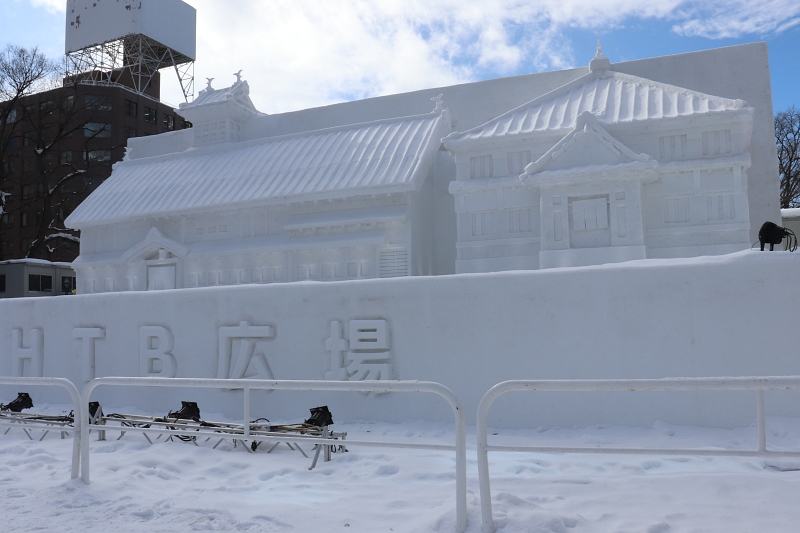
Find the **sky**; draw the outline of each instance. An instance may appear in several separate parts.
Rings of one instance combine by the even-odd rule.
[[[242,69],[257,109],[270,114],[388,94],[495,78],[583,66],[594,56],[596,40],[601,38],[604,54],[613,62],[682,53],[756,41],[768,42],[775,112],[800,103],[800,0],[294,0],[184,0],[197,9],[197,58],[195,66],[196,93],[206,85],[205,78],[215,78],[214,88],[226,87],[235,81],[233,73]],[[66,0],[0,0],[0,49],[9,44],[36,47],[55,59],[63,55]],[[175,76],[166,70],[162,76],[162,100],[175,105],[184,100]]]

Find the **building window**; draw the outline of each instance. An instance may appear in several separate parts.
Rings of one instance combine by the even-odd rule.
[[[96,110],[101,111],[112,111],[112,96],[92,95],[85,95],[85,105],[86,109]]]
[[[56,107],[54,102],[52,101],[45,101],[40,104],[40,113],[44,116],[51,114]]]
[[[74,105],[75,97],[74,95],[70,95],[66,97],[65,97],[63,101],[62,102],[62,109],[65,110],[70,110],[72,109]]]
[[[691,205],[689,197],[682,197],[680,198],[668,198],[663,200],[663,207],[664,223],[668,224],[675,223],[689,222],[691,218]]]
[[[509,174],[513,176],[520,175],[524,172],[525,167],[531,162],[531,151],[525,151],[511,152],[507,154]]]
[[[152,124],[156,124],[156,110],[148,107],[145,107],[144,116],[144,120]]]
[[[730,153],[732,150],[732,146],[731,131],[729,130],[711,131],[702,133],[702,148],[704,156],[711,155],[718,155],[724,153]]]
[[[27,200],[32,199],[34,194],[34,190],[32,185],[28,184],[29,185],[23,185],[22,188],[22,200]]]
[[[24,111],[25,109],[25,115],[29,117],[33,117],[35,115],[36,111],[36,106],[34,105],[28,105],[30,106],[25,106]]]
[[[111,124],[95,122],[91,122],[84,125],[84,137],[101,138],[111,138]]]
[[[408,276],[408,260],[407,249],[403,248],[395,248],[391,249],[382,249],[379,253],[379,278],[385,278]],[[334,277],[343,277],[344,272],[340,270],[338,263],[334,269]]]
[[[125,100],[125,114],[132,117],[138,117],[138,104],[135,102],[129,100]]]
[[[0,292],[6,292],[6,275],[4,274],[0,274]]]
[[[164,128],[171,131],[174,130],[174,117],[170,115],[165,114],[163,117],[163,124]]]
[[[15,166],[15,162],[12,158],[11,160],[5,161],[3,163],[3,169],[5,174],[9,174],[13,172],[14,172],[16,165]]]
[[[33,222],[33,218],[30,211],[26,211],[21,213],[21,225],[22,227],[26,227],[31,226]]]
[[[659,137],[659,158],[663,160],[676,159],[686,157],[688,141],[686,133],[681,135],[675,135]]]
[[[4,229],[13,228],[14,220],[13,213],[4,213],[0,218],[0,223]]]
[[[86,161],[89,165],[96,164],[108,165],[111,164],[111,150],[91,150],[86,152],[85,151]]]
[[[531,231],[531,222],[533,218],[533,211],[528,209],[509,210],[509,233],[523,233]]]
[[[191,122],[184,119],[181,120],[181,125],[182,129],[188,129],[193,127],[193,125]]]
[[[9,241],[3,241],[0,245],[0,251],[1,249],[3,255],[5,256],[10,255],[13,253],[13,243]]]
[[[72,151],[62,151],[60,155],[60,164],[63,165],[67,164],[72,162]]]
[[[7,124],[12,124],[16,122],[18,116],[18,112],[17,109],[12,109],[9,113],[7,118],[6,121]]]
[[[608,206],[608,199],[605,197],[579,200],[575,200],[571,202],[572,219],[572,225],[575,232],[602,229],[606,229],[609,227]]]
[[[471,232],[472,236],[476,236],[489,235],[493,234],[492,217],[492,212],[482,212],[480,213],[471,213]]]
[[[52,284],[53,278],[49,275],[29,274],[29,283],[28,290],[32,292],[52,292]]]
[[[470,179],[478,179],[489,178],[493,176],[493,160],[491,155],[485,156],[470,157]]]
[[[132,127],[125,126],[124,129],[124,137],[125,139],[134,138],[137,136],[137,130],[134,128],[130,128]]]

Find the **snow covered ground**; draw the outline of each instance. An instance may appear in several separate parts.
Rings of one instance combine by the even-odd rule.
[[[121,440],[91,441],[92,483],[88,487],[79,480],[69,480],[70,439],[62,440],[52,433],[40,442],[29,440],[22,431],[13,430],[0,438],[0,532],[55,531],[186,532],[197,531],[400,532],[453,531],[455,522],[454,453],[397,449],[354,448],[309,472],[310,460],[284,446],[271,453],[248,453],[227,443],[212,451],[210,443],[169,442],[151,445],[140,435],[128,434]],[[490,453],[495,520],[500,532],[591,533],[756,532],[800,532],[800,460],[596,455],[552,455],[517,453]],[[755,427],[728,430],[656,424],[651,427],[596,426],[580,429],[494,430],[490,443],[569,444],[584,446],[631,446],[753,448],[756,442]],[[413,421],[400,424],[363,422],[334,425],[338,431],[348,431],[348,438],[452,443],[453,427],[440,423]],[[800,419],[769,418],[768,441],[771,449],[800,449]],[[468,436],[468,532],[480,532],[480,513],[473,427]],[[59,412],[59,406],[37,407],[36,412]],[[205,412],[204,419],[222,420]]]

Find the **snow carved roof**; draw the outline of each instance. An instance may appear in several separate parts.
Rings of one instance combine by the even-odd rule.
[[[210,85],[213,78],[209,78],[208,85],[205,89],[201,90],[197,97],[191,103],[183,103],[180,105],[181,115],[184,111],[221,102],[233,101],[255,114],[262,114],[256,109],[249,96],[249,86],[247,82],[242,80],[237,75],[237,81],[230,87],[219,89],[215,89]]]
[[[429,114],[353,125],[292,135],[227,144],[117,163],[110,177],[87,198],[67,219],[67,224],[74,228],[104,223],[231,206],[260,205],[337,198],[354,195],[411,191],[420,187],[444,135],[448,134],[450,121],[448,111],[443,109]]]
[[[606,126],[619,123],[633,123],[643,121],[698,115],[746,109],[745,101],[722,98],[622,73],[602,69],[588,73],[567,84],[504,114],[474,129],[449,135],[444,141],[448,149],[459,144],[497,138],[521,136],[550,131],[557,132],[575,128],[579,114],[586,112],[594,114],[600,123]]]

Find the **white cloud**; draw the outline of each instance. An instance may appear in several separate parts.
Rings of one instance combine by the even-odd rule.
[[[574,67],[575,54],[565,32],[572,28],[607,31],[646,19],[669,20],[678,35],[724,38],[778,33],[800,23],[800,0],[500,0],[184,0],[198,9],[196,80],[214,76],[216,88],[233,82],[232,72],[242,69],[252,88],[255,104],[263,111],[272,113],[348,100],[526,72]],[[171,72],[162,72],[163,99],[176,103],[183,99]],[[15,0],[49,12],[64,13],[66,0]],[[198,81],[195,93],[206,84]]]
[[[655,6],[642,0],[611,0],[601,3],[585,0],[438,0],[435,4],[422,0],[344,0],[333,2],[317,0],[300,2],[286,0],[219,2],[215,0],[188,0],[198,11],[198,78],[217,76],[217,87],[233,79],[221,74],[243,68],[252,88],[256,106],[268,112],[301,108],[338,101],[470,81],[479,78],[573,66],[573,51],[561,32],[568,26],[610,28],[630,17],[644,18],[668,16],[682,0],[665,0]]]
[[[46,9],[49,13],[65,13],[66,9],[66,0],[28,0],[34,8],[42,8]]]
[[[770,33],[779,33],[800,24],[800,2],[796,0],[730,0],[724,3],[707,3],[697,2],[684,8],[679,15],[683,20],[673,25],[673,31],[681,35],[706,37],[711,39],[734,38],[744,35],[762,35]]]

